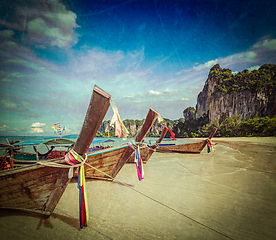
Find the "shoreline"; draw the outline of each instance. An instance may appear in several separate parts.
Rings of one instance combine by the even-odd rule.
[[[218,142],[221,141],[235,141],[252,142],[269,143],[275,143],[276,145],[276,137],[214,137],[210,140]],[[204,140],[207,138],[187,138],[185,139],[194,140]],[[181,139],[183,138],[178,138]]]

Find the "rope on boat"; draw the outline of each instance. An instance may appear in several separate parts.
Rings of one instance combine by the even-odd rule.
[[[206,139],[207,145],[207,151],[209,154],[212,150],[214,153],[214,150],[213,145],[217,145],[217,143],[214,144],[210,141],[212,140],[208,138]]]
[[[84,165],[82,164],[78,169],[78,179],[79,199],[79,208],[80,228],[87,227],[89,223],[88,205],[87,202],[87,193],[86,189],[85,174]],[[73,166],[77,165],[80,163],[84,163],[87,158],[87,156],[85,153],[86,158],[85,159],[80,155],[72,149],[65,155],[65,159],[67,163]]]
[[[125,183],[122,182],[118,180],[116,180],[111,176],[105,173],[98,169],[87,163],[85,163],[86,165],[99,172],[105,175],[111,179],[116,181],[125,186],[146,197],[155,202],[177,213],[200,225],[209,229],[210,230],[215,232],[231,240],[235,240],[234,239],[223,233],[217,230],[212,228],[205,224],[198,221],[191,217],[161,202],[157,200],[156,199],[149,196],[136,189],[135,188],[130,186]]]
[[[140,152],[139,143],[134,143],[136,142],[132,141],[128,143],[128,146],[135,151],[135,153],[134,162],[136,163],[136,167],[139,181],[141,181],[142,180],[144,176],[143,163]]]
[[[85,153],[85,159],[80,155],[77,153],[72,149],[65,155],[65,161],[70,165],[65,165],[54,162],[46,162],[48,161],[37,162],[37,163],[45,166],[63,168],[70,168],[68,174],[68,178],[72,178],[73,176],[73,168],[78,167],[78,178],[79,200],[79,210],[80,228],[87,227],[89,223],[89,216],[88,211],[87,196],[85,179],[84,164],[85,163],[87,159],[87,155]]]
[[[83,159],[83,161],[77,164],[73,165],[64,165],[59,163],[47,161],[37,161],[37,165],[38,164],[50,167],[65,168],[70,168],[69,172],[68,173],[68,178],[72,178],[73,176],[73,170],[74,168],[83,166],[86,161],[87,157],[87,155],[85,155],[85,159]]]
[[[149,146],[151,145],[147,145],[145,146],[152,150],[156,151],[156,150],[159,146],[160,143],[155,143],[155,145],[154,143],[155,147]]]

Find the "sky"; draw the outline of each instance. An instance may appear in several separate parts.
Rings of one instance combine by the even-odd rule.
[[[57,123],[66,128],[66,134],[79,134],[95,84],[113,96],[122,120],[129,119],[145,119],[149,108],[153,108],[164,118],[175,120],[183,117],[183,111],[188,107],[196,107],[197,97],[202,90],[211,67],[218,63],[223,68],[228,68],[237,73],[245,69],[254,70],[267,63],[276,64],[276,0],[173,0],[127,0],[1,0],[0,6],[0,135],[53,135],[52,126]],[[113,112],[109,109],[104,120],[110,120]]]

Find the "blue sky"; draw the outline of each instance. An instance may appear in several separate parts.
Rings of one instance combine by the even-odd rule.
[[[183,117],[183,110],[191,106],[195,108],[198,94],[202,90],[210,69],[214,64],[219,63],[222,68],[229,68],[234,72],[246,69],[253,70],[266,63],[276,63],[276,1],[244,0],[185,0],[173,1],[131,0],[127,1],[115,0],[106,1],[92,0],[65,1],[57,0],[5,0],[0,2],[0,112],[0,135],[53,135],[52,126],[57,122],[66,127],[66,134],[74,134],[80,131],[94,85],[96,84],[112,95],[119,109],[121,119],[144,119],[150,107],[161,113],[162,117],[174,120]],[[110,120],[113,112],[109,109],[105,120]]]

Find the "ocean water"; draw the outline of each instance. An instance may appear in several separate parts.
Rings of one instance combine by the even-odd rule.
[[[89,214],[89,226],[83,229],[79,228],[79,217],[77,181],[73,179],[62,196],[51,217],[46,219],[19,211],[0,209],[0,225],[1,239],[135,239],[259,239],[275,239],[276,227],[276,138],[215,138],[212,143],[219,143],[214,146],[214,152],[207,153],[206,148],[199,154],[154,153],[144,168],[145,175],[143,180],[139,182],[134,164],[125,164],[113,182],[94,180],[87,180],[87,187]],[[198,140],[196,139],[177,139],[178,143],[185,143]]]

